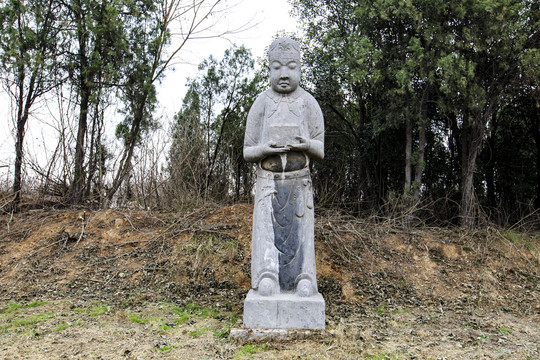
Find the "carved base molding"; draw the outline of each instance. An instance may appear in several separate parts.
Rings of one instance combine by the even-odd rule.
[[[243,322],[245,327],[251,329],[302,329],[325,330],[325,302],[320,292],[310,297],[301,297],[294,294],[277,294],[269,296],[262,296],[258,294],[253,290],[250,290],[244,302],[244,313]]]

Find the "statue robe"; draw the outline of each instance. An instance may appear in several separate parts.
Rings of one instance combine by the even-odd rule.
[[[271,141],[281,147],[298,141],[297,135],[310,139],[311,148],[304,153],[293,151],[257,160],[257,164],[252,241],[252,288],[256,290],[261,279],[265,277],[271,278],[278,284],[280,293],[294,292],[300,279],[308,279],[313,285],[314,293],[317,293],[314,244],[314,224],[313,195],[309,165],[311,157],[323,158],[324,126],[322,113],[318,104],[314,98],[300,87],[294,93],[283,95],[268,89],[258,97],[252,107],[248,116],[244,145],[245,152],[251,147],[260,146]]]

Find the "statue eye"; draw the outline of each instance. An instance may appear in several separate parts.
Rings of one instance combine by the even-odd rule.
[[[278,62],[276,61],[271,64],[271,68],[275,70],[279,70],[281,68],[281,64]]]
[[[293,70],[297,68],[297,63],[295,62],[290,62],[289,64],[288,62],[288,67]]]

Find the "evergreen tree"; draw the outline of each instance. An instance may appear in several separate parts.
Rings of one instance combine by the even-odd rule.
[[[91,186],[85,183],[86,152],[87,148],[85,144],[88,137],[89,122],[92,121],[92,129],[96,129],[100,111],[100,101],[107,90],[118,82],[118,70],[121,66],[126,46],[125,41],[126,37],[120,16],[124,5],[122,0],[107,1],[103,0],[72,0],[65,4],[63,17],[68,21],[65,29],[68,33],[73,46],[65,64],[71,84],[76,90],[78,98],[78,118],[73,175],[73,180],[71,188],[71,204],[78,204],[82,203],[85,186]],[[90,139],[92,146],[91,151],[96,153],[95,148],[101,147],[101,141],[93,137]],[[96,158],[92,156],[91,171],[87,178],[92,179]]]
[[[412,190],[414,196],[419,197],[422,189],[434,188],[423,179],[427,164],[434,164],[426,155],[448,148],[450,162],[443,181],[436,180],[431,169],[429,180],[442,184],[452,180],[456,172],[461,174],[459,181],[460,199],[460,216],[462,225],[471,226],[475,220],[477,207],[475,203],[474,182],[477,155],[484,139],[486,126],[497,111],[527,78],[538,78],[538,6],[537,2],[510,0],[460,1],[454,2],[418,0],[392,1],[384,0],[352,1],[294,0],[293,4],[303,23],[306,33],[306,62],[311,69],[308,73],[313,92],[320,101],[327,120],[329,151],[333,146],[345,150],[344,159],[332,164],[339,166],[334,172],[348,175],[342,177],[340,189],[350,189],[358,184],[360,189],[356,194],[356,200],[365,200],[368,193],[376,193],[379,200],[388,192],[396,189],[392,179],[402,179],[406,193]],[[395,161],[403,161],[405,168],[403,175],[394,173]],[[333,139],[335,130],[348,140],[341,144]],[[403,149],[401,154],[395,152],[396,147]],[[439,143],[427,143],[428,139]],[[347,143],[355,143],[352,149]]]
[[[199,65],[199,76],[189,81],[189,89],[184,99],[183,107],[175,118],[173,134],[173,143],[171,147],[169,169],[173,184],[179,183],[184,187],[189,186],[190,182],[197,185],[197,196],[204,199],[223,200],[234,196],[237,200],[250,194],[252,182],[251,167],[243,159],[243,140],[247,115],[256,96],[261,92],[262,75],[253,72],[254,62],[249,51],[244,47],[234,47],[225,51],[224,57],[219,61],[211,56]]]
[[[57,58],[62,51],[62,41],[60,20],[58,16],[60,3],[54,0],[10,0],[3,3],[0,7],[0,72],[3,84],[12,98],[15,109],[16,134],[15,159],[12,208],[16,210],[20,202],[22,181],[24,138],[31,111],[35,103],[58,84],[58,65]]]

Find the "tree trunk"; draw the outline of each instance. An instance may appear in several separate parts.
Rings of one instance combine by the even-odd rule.
[[[412,138],[413,128],[411,119],[407,116],[406,123],[406,133],[405,156],[405,174],[404,193],[408,195],[411,191],[412,174]]]
[[[461,169],[462,163],[461,159],[462,147],[462,138],[461,134],[462,132],[457,123],[457,119],[454,113],[450,113],[448,117],[449,117],[449,124],[447,125],[450,130],[448,141],[448,148],[450,153],[449,166],[447,166],[446,178],[446,182],[445,182],[447,189],[453,189],[456,183],[460,183],[460,179],[461,179],[459,175],[456,178],[456,174],[461,174]]]
[[[476,209],[474,189],[474,172],[476,164],[477,151],[477,147],[472,144],[475,142],[471,142],[468,151],[469,153],[463,174],[462,183],[462,189],[460,210],[461,224],[464,227],[472,227],[475,222],[475,211]]]
[[[140,131],[144,115],[144,111],[148,97],[148,92],[140,99],[140,103],[137,106],[137,110],[134,116],[132,125],[125,144],[124,151],[119,168],[113,181],[113,183],[107,195],[107,201],[110,202],[122,184],[125,178],[127,177],[131,170],[131,161]]]
[[[491,122],[491,128],[490,135],[488,139],[490,154],[490,158],[486,165],[486,180],[487,194],[488,202],[491,207],[495,207],[496,203],[495,180],[495,163],[497,158],[496,154],[497,148],[496,150],[495,136],[497,129],[497,120],[495,114],[493,114]]]
[[[424,167],[425,148],[426,142],[426,128],[425,123],[419,125],[419,137],[418,152],[418,156],[416,165],[415,170],[415,179],[413,188],[414,190],[414,195],[415,199],[419,199],[420,195],[420,192],[422,184],[422,178]]]
[[[26,123],[28,118],[28,114],[25,108],[24,114],[17,122],[17,138],[15,147],[16,157],[15,161],[14,178],[13,189],[14,197],[12,205],[13,210],[17,210],[20,203],[20,196],[22,180],[22,174],[23,152],[23,143],[25,132]]]
[[[464,127],[467,126],[462,135],[464,138],[462,142],[464,152],[463,157],[464,162],[462,165],[462,176],[461,195],[460,214],[461,226],[469,228],[474,226],[478,209],[475,197],[474,188],[474,173],[476,166],[477,156],[482,142],[483,130],[486,123],[481,119],[473,119],[470,124],[468,119],[464,119]]]
[[[414,198],[418,200],[420,197],[420,192],[422,185],[422,180],[423,172],[425,167],[425,163],[424,159],[425,157],[426,135],[426,128],[428,124],[427,106],[426,104],[429,90],[429,86],[424,89],[421,100],[420,105],[420,110],[418,128],[419,134],[418,153],[416,165],[415,170],[415,178],[413,187],[414,193]]]
[[[71,196],[71,203],[75,205],[82,203],[82,196],[84,185],[84,143],[86,135],[88,111],[90,94],[89,88],[85,85],[81,84],[81,100],[79,117],[77,138],[76,141],[75,160],[74,169],[74,177]]]
[[[85,15],[80,3],[77,3],[75,16],[77,23],[77,37],[79,44],[78,58],[79,62],[79,84],[80,102],[79,113],[78,130],[77,134],[74,164],[74,176],[71,191],[71,203],[76,206],[82,202],[82,198],[84,186],[84,145],[87,128],[87,120],[88,116],[91,92],[90,84],[93,77],[89,67],[89,60],[87,55],[88,33],[84,23],[85,19]]]
[[[372,184],[373,180],[369,171],[369,167],[366,158],[365,149],[370,145],[366,144],[369,140],[364,135],[366,126],[366,122],[370,120],[366,118],[366,108],[365,101],[361,99],[359,94],[359,101],[357,106],[358,112],[358,126],[350,130],[354,132],[354,136],[357,142],[357,146],[359,154],[358,169],[358,174],[360,178],[359,191],[359,204],[367,202],[378,202],[380,199],[380,194],[376,194],[372,192]],[[379,168],[380,161],[376,161],[376,169],[380,169]],[[377,170],[375,175],[377,177]]]
[[[29,116],[29,111],[34,101],[36,80],[38,75],[38,68],[34,69],[30,78],[27,92],[25,97],[24,90],[25,75],[23,65],[19,65],[19,72],[18,100],[17,123],[17,136],[15,148],[16,157],[15,162],[13,188],[14,198],[11,206],[13,211],[17,211],[21,197],[22,177],[23,151],[23,146],[26,126]]]
[[[19,65],[19,76],[18,97],[17,102],[18,106],[17,113],[17,138],[15,148],[16,157],[15,164],[14,175],[13,192],[14,196],[12,204],[12,210],[16,211],[20,202],[20,195],[22,179],[22,170],[23,148],[23,142],[25,130],[26,120],[24,116],[23,104],[24,100],[24,83],[25,77],[23,65]]]
[[[100,153],[102,131],[103,113],[102,110],[100,114],[100,100],[99,96],[94,105],[94,113],[93,115],[89,143],[89,158],[87,175],[86,182],[86,188],[83,195],[87,198],[89,197],[92,191],[92,183],[97,171],[101,159],[99,155]]]

